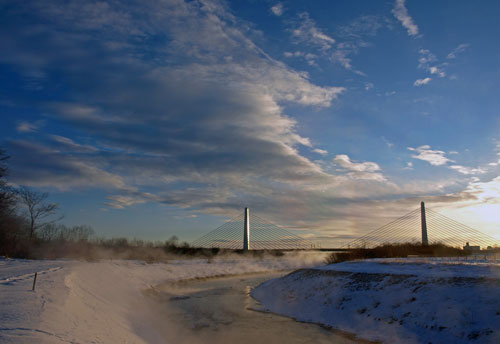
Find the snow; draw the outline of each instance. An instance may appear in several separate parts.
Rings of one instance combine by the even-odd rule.
[[[445,260],[431,259],[419,260],[409,259],[394,258],[390,259],[372,259],[360,262],[360,261],[345,262],[340,264],[334,264],[319,268],[323,270],[344,271],[362,273],[380,273],[419,276],[432,277],[477,277],[500,278],[500,262],[470,261],[466,262],[458,260]]]
[[[319,263],[324,257],[316,255],[287,255],[279,259],[273,258],[242,258],[177,260],[166,263],[147,264],[139,261],[109,260],[97,262],[84,262],[64,260],[36,261],[0,258],[0,343],[163,343],[164,339],[157,333],[158,315],[152,298],[148,297],[146,291],[163,282],[214,276],[240,274],[267,271],[290,270]],[[32,291],[34,272],[38,272],[36,290]]]
[[[411,259],[379,259],[340,263],[312,269],[299,270],[281,278],[265,282],[252,292],[252,296],[261,302],[265,310],[293,317],[301,321],[320,323],[337,329],[354,333],[361,338],[391,343],[500,343],[500,265],[495,263],[428,260],[419,262]]]

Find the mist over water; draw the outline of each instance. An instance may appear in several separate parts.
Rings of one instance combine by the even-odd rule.
[[[149,293],[156,302],[156,306],[162,320],[154,324],[168,343],[288,343],[352,343],[357,342],[349,335],[326,329],[317,325],[297,322],[290,318],[264,312],[260,304],[250,296],[251,289],[268,279],[280,277],[287,273],[267,272],[228,277],[203,279],[162,284],[156,287]]]

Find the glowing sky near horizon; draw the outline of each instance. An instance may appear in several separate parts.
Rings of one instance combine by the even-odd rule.
[[[10,182],[50,192],[51,199],[60,203],[65,224],[90,224],[99,235],[164,239],[174,234],[185,240],[192,240],[248,207],[261,217],[315,238],[342,240],[359,235],[417,208],[422,200],[432,209],[500,239],[500,64],[499,1],[346,1],[182,1],[0,1],[0,112],[2,120],[0,145],[10,154]]]

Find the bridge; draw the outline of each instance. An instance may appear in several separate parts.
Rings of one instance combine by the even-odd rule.
[[[376,229],[337,248],[328,248],[346,250],[356,248],[372,248],[383,244],[412,243],[419,243],[423,245],[438,243],[453,247],[466,247],[470,249],[483,249],[500,247],[500,241],[488,235],[436,212],[431,209],[426,208],[422,201],[420,207]],[[300,250],[326,248],[313,239],[306,239],[288,230],[255,215],[250,216],[250,210],[246,207],[244,212],[203,236],[192,242],[192,247],[198,247],[249,250]]]
[[[244,213],[228,221],[221,226],[192,242],[192,246],[197,247],[233,249],[254,250],[279,250],[302,249],[309,249],[314,247],[314,243],[299,236],[281,227],[263,219],[253,214],[250,222],[250,211],[246,207]]]

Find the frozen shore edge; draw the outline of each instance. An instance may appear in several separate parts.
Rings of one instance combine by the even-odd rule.
[[[497,266],[450,265],[432,264],[400,264],[383,262],[350,262],[313,269],[301,269],[283,277],[265,282],[253,290],[252,296],[262,304],[268,311],[292,317],[300,321],[319,323],[343,331],[354,333],[360,338],[385,342],[416,343],[500,343],[500,274]]]

